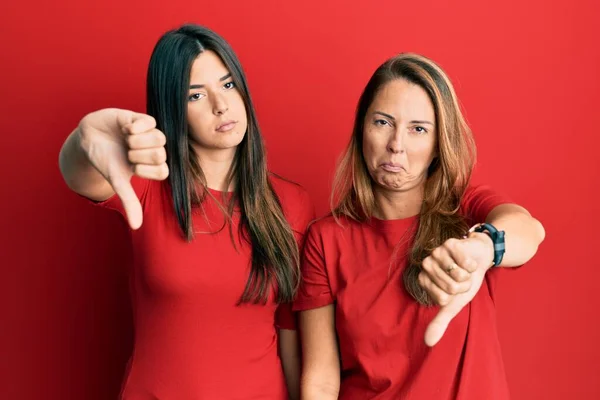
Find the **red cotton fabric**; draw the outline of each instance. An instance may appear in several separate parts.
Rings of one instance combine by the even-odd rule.
[[[196,234],[194,240],[188,243],[183,238],[174,213],[168,181],[158,182],[133,177],[132,184],[141,201],[144,221],[141,229],[131,232],[134,261],[131,272],[131,292],[133,305],[135,334],[134,348],[120,398],[128,400],[172,399],[191,400],[204,399],[283,400],[288,398],[277,345],[277,328],[295,329],[295,321],[291,314],[291,305],[276,306],[272,293],[266,305],[236,305],[245,288],[251,266],[251,247],[238,233],[240,214],[238,209],[233,214],[233,235],[237,249],[233,245],[228,226],[223,227],[224,217],[215,201],[207,196],[203,204],[204,214],[199,207],[193,209],[193,221]],[[307,225],[314,217],[314,209],[306,191],[297,185],[272,176],[271,182],[298,241],[302,240]],[[117,195],[97,205],[126,214]],[[211,194],[218,199],[229,195],[210,189]]]
[[[340,400],[388,399],[399,400],[407,399],[422,400],[466,399],[506,400],[509,396],[497,333],[492,287],[499,268],[490,270],[476,296],[451,323],[447,331],[438,344],[430,349],[424,343],[424,330],[440,308],[422,306],[410,297],[403,286],[402,275],[418,221],[418,216],[396,220],[380,220],[373,217],[369,223],[358,223],[344,217],[339,223],[329,216],[312,224],[307,234],[302,265],[303,281],[294,306],[295,310],[308,310],[335,303],[335,320],[341,359],[341,374]],[[484,221],[489,212],[498,205],[510,200],[484,186],[468,188],[461,205],[463,213],[471,224]]]

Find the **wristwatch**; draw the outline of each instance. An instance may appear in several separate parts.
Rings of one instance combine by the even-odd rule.
[[[494,249],[494,255],[493,262],[492,266],[497,266],[501,263],[503,256],[505,252],[505,232],[498,229],[491,224],[487,223],[482,223],[474,226],[471,230],[473,232],[478,232],[487,234],[491,239],[493,243]]]

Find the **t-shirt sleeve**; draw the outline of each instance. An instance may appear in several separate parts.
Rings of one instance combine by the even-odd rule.
[[[502,204],[511,203],[511,200],[505,195],[499,192],[492,190],[489,186],[483,185],[478,186],[472,186],[468,187],[462,199],[461,206],[463,210],[463,214],[467,219],[469,224],[471,225],[484,222],[491,211],[496,207]]]
[[[138,177],[134,175],[131,179],[131,184],[142,206],[142,209],[144,209],[149,188],[150,184],[150,180]],[[108,209],[119,212],[126,219],[126,213],[120,198],[114,193],[111,197],[103,201],[98,202],[90,199],[84,198],[90,202],[95,206]]]
[[[296,311],[300,311],[317,308],[327,305],[332,304],[334,300],[328,275],[324,256],[323,243],[320,236],[312,226],[308,231],[301,260],[301,280],[299,290],[293,308]]]

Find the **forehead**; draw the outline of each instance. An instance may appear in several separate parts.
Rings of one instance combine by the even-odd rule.
[[[212,51],[206,50],[199,54],[199,55],[193,62],[190,75],[190,84],[209,84],[217,82],[224,76],[229,73],[229,71],[219,56]]]
[[[397,118],[423,119],[427,118],[432,120],[434,117],[434,110],[433,105],[427,93],[422,87],[402,79],[396,79],[387,83],[379,89],[371,105],[371,111],[381,111],[392,115]]]

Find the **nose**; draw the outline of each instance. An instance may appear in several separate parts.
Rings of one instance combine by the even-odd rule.
[[[400,129],[397,129],[390,138],[390,139],[388,143],[387,150],[394,154],[397,154],[402,153],[405,151],[404,146],[404,138],[402,133]]]
[[[219,116],[223,115],[228,109],[228,104],[226,99],[224,95],[219,93],[215,95],[213,105],[213,111],[214,115]]]

